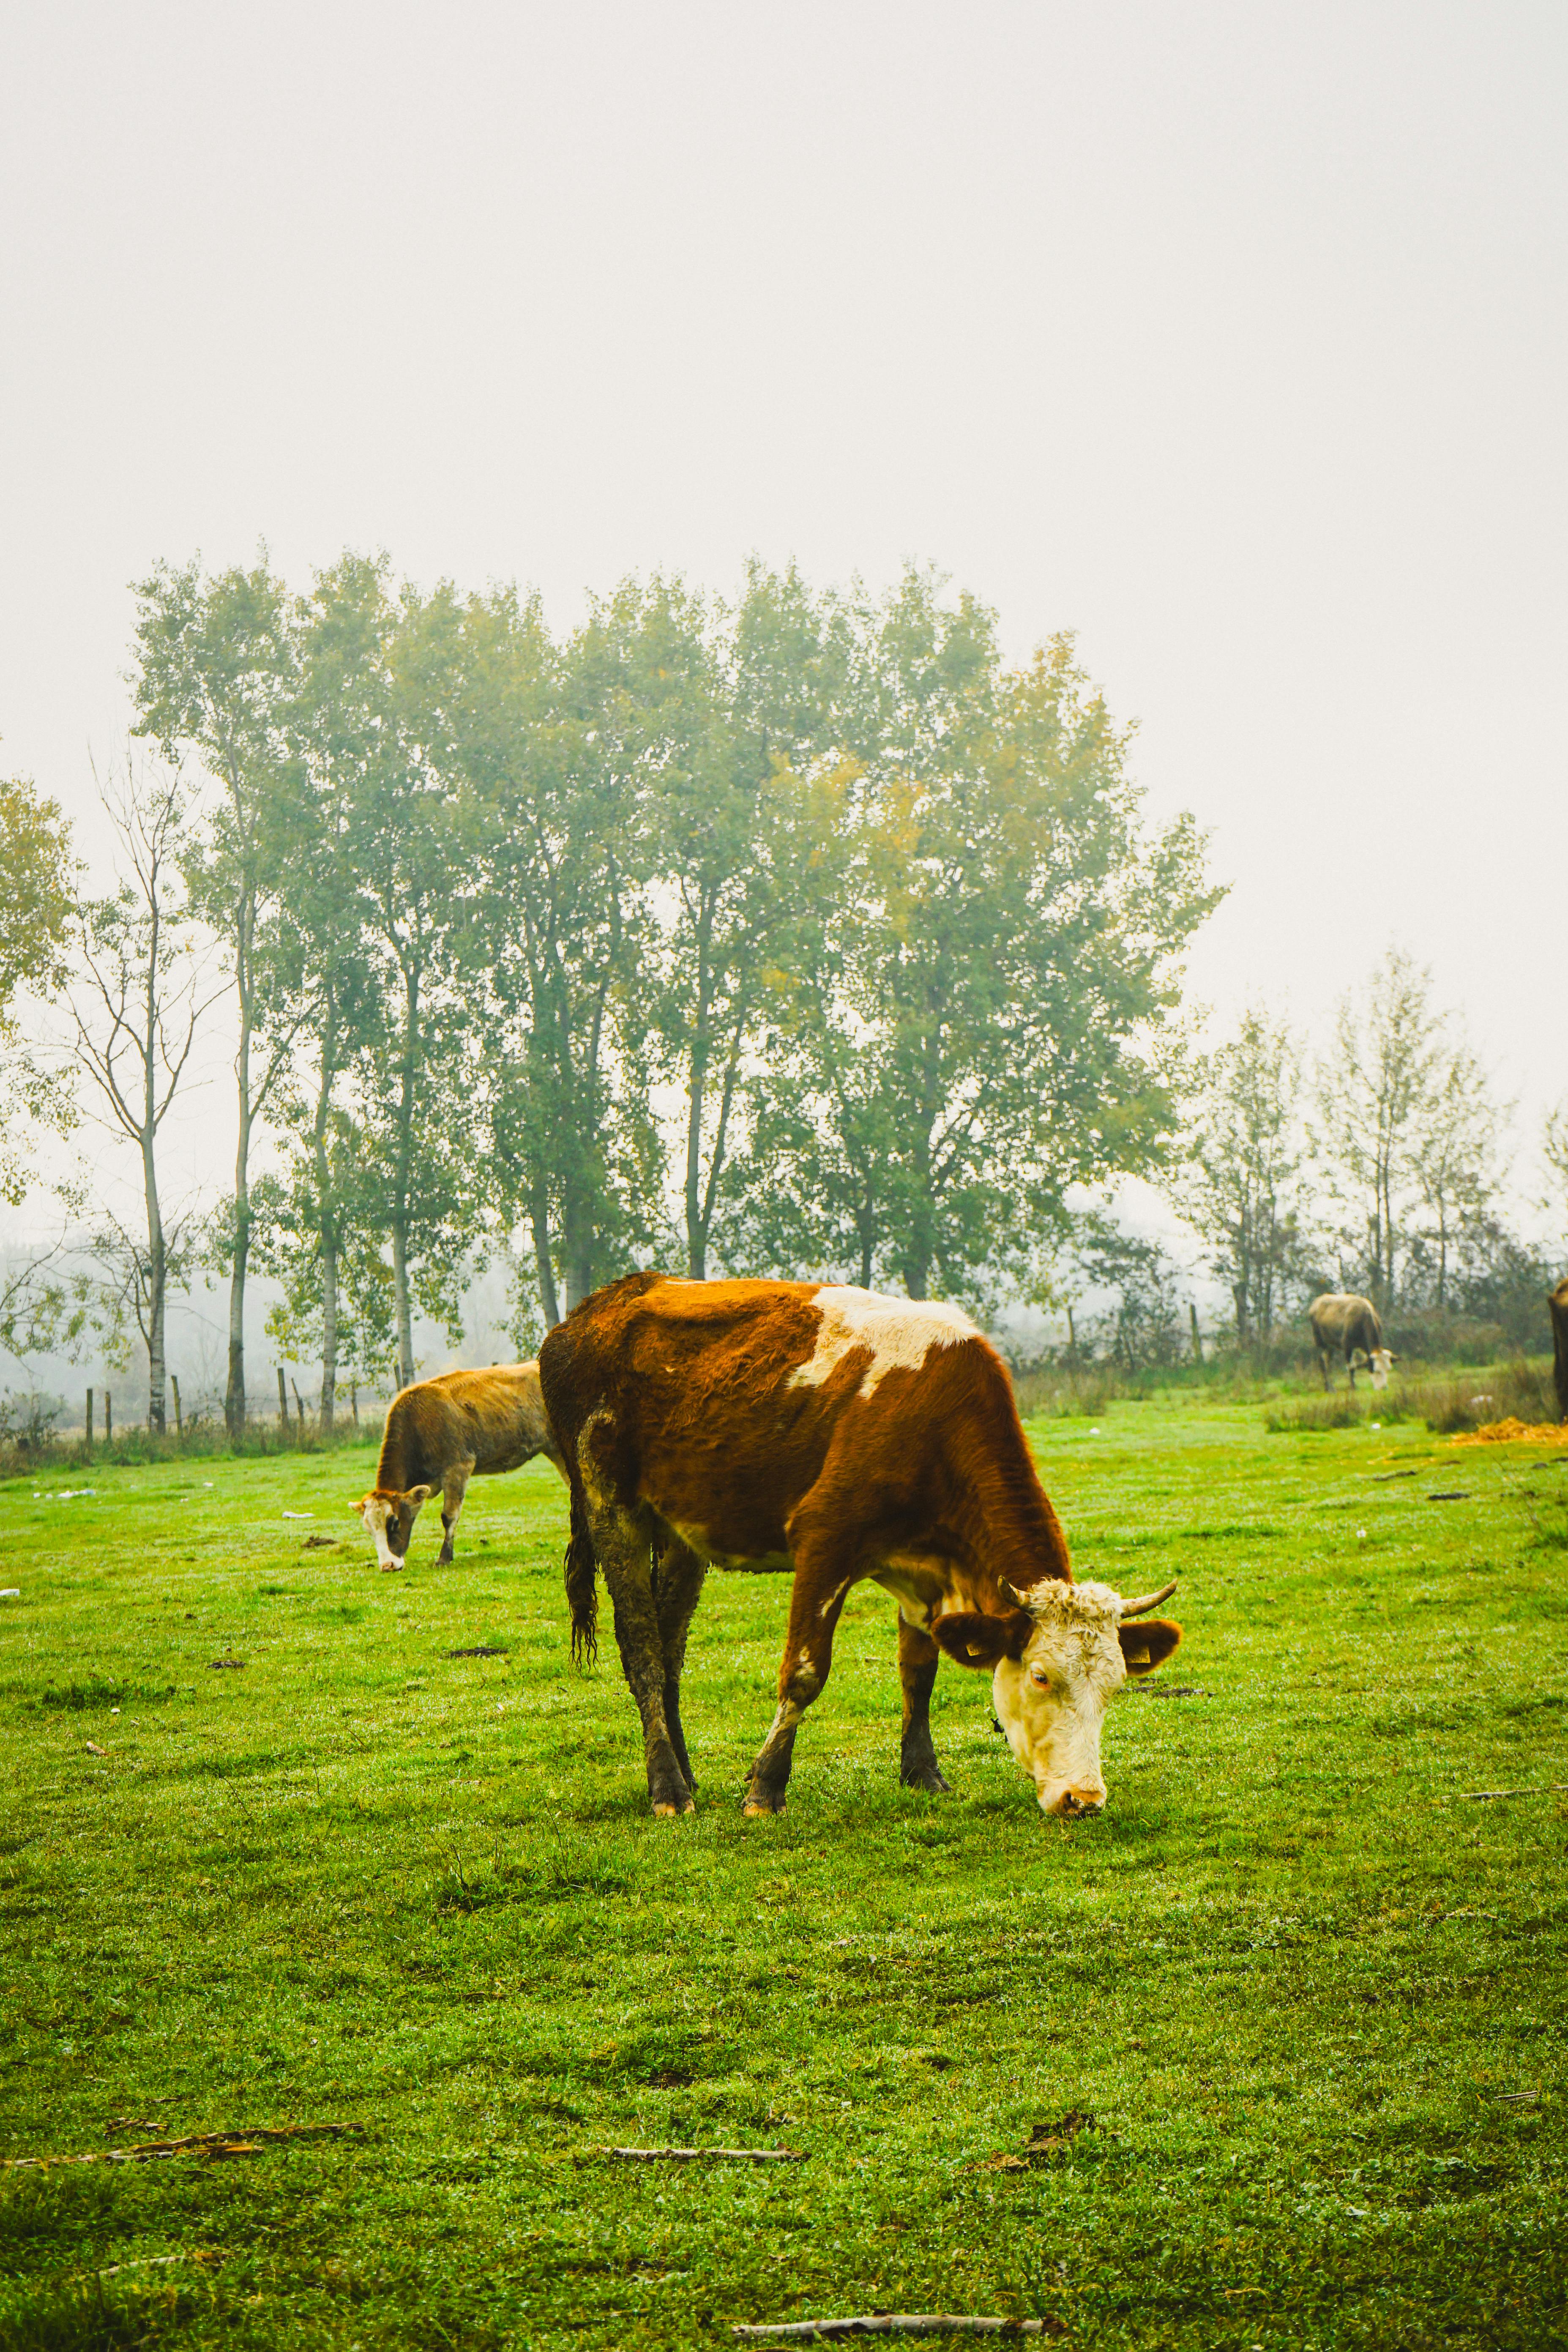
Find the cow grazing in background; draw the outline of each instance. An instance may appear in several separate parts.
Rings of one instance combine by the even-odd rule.
[[[1564,1278],[1549,1296],[1548,1301],[1552,1322],[1554,1346],[1554,1381],[1560,1420],[1568,1423],[1568,1278]]]
[[[352,1507],[372,1536],[383,1571],[403,1566],[419,1508],[433,1493],[441,1492],[444,1538],[437,1565],[451,1563],[454,1534],[469,1477],[515,1470],[542,1452],[564,1476],[563,1465],[552,1437],[542,1395],[537,1361],[516,1365],[455,1370],[410,1385],[396,1395],[388,1408],[374,1488]]]
[[[1384,1389],[1395,1356],[1384,1344],[1380,1318],[1368,1298],[1353,1294],[1323,1294],[1310,1302],[1309,1318],[1326,1391],[1331,1388],[1331,1361],[1341,1357],[1348,1369],[1350,1386],[1353,1391],[1357,1369],[1368,1370],[1373,1389]]]
[[[837,1622],[851,1587],[870,1579],[899,1602],[899,1664],[903,1692],[902,1780],[945,1790],[931,1739],[928,1703],[941,1654],[991,1674],[997,1717],[1045,1811],[1065,1815],[1098,1811],[1106,1798],[1099,1749],[1105,1706],[1128,1674],[1149,1674],[1176,1647],[1180,1628],[1164,1621],[1128,1623],[1175,1588],[1128,1601],[1102,1583],[1074,1583],[1062,1529],[1035,1473],[1004,1364],[965,1316],[950,1306],[881,1297],[855,1287],[765,1281],[697,1282],[645,1272],[591,1295],[546,1337],[539,1360],[544,1396],[571,1488],[571,1529],[565,1572],[577,1655],[595,1648],[597,1568],[605,1574],[624,1671],[642,1717],[649,1794],[656,1815],[689,1811],[694,1780],[679,1716],[679,1685],[689,1626],[708,1567],[794,1574],[775,1717],[749,1775],[748,1814],[783,1811],[798,1722],[828,1681]]]

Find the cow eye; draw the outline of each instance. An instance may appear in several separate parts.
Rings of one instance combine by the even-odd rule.
[[[1038,1687],[1045,1689],[1049,1687],[1049,1675],[1047,1671],[1039,1666],[1035,1666],[1030,1669],[1030,1679]]]

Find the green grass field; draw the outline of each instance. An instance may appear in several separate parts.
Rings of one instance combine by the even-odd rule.
[[[847,1611],[829,1689],[802,1731],[787,1815],[743,1822],[741,1777],[768,1720],[787,1593],[783,1580],[711,1577],[694,1627],[685,1714],[700,1788],[694,1820],[646,1819],[639,1736],[611,1646],[593,1677],[571,1670],[560,1578],[565,1497],[547,1466],[473,1487],[455,1569],[434,1569],[439,1526],[422,1522],[407,1574],[382,1577],[344,1502],[369,1483],[370,1454],[53,1472],[0,1488],[0,1735],[4,1739],[0,2346],[641,2347],[728,2344],[731,2322],[934,2308],[1047,2317],[1083,2347],[1538,2347],[1568,2342],[1563,2243],[1568,1812],[1568,1449],[1457,1449],[1412,1428],[1267,1435],[1259,1410],[1174,1398],[1031,1430],[1081,1572],[1142,1590],[1178,1574],[1185,1643],[1161,1683],[1119,1699],[1107,1724],[1108,1813],[1075,1826],[1045,1821],[992,1727],[987,1681],[942,1667],[932,1716],[952,1798],[900,1791],[893,1607],[868,1588]],[[16,2168],[142,2138],[295,2124],[361,2127],[231,2158]],[[601,2153],[619,2143],[789,2147],[798,2164],[626,2164]]]

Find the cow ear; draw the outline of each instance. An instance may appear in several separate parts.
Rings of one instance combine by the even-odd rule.
[[[1034,1629],[1034,1622],[1028,1612],[1019,1609],[1004,1617],[982,1612],[952,1612],[937,1618],[931,1628],[932,1637],[957,1664],[976,1670],[990,1670],[1005,1656],[1019,1658]]]
[[[1171,1620],[1148,1619],[1120,1625],[1118,1633],[1126,1669],[1130,1675],[1140,1676],[1153,1673],[1173,1652],[1182,1639],[1182,1629]]]
[[[419,1484],[407,1490],[404,1498],[416,1509],[437,1490],[433,1486],[426,1484]]]
[[[370,1498],[368,1496],[351,1502],[348,1506],[352,1513],[357,1516],[363,1523],[367,1503]]]

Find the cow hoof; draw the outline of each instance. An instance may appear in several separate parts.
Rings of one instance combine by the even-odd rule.
[[[437,1566],[443,1566],[454,1564],[455,1555],[451,1549],[444,1548],[437,1556]]]
[[[785,1810],[785,1801],[782,1796],[775,1800],[752,1795],[748,1797],[743,1806],[743,1818],[766,1818],[783,1814]]]
[[[695,1805],[689,1800],[683,1804],[668,1801],[656,1801],[652,1807],[653,1816],[657,1819],[681,1818],[695,1811]]]
[[[912,1769],[901,1775],[902,1784],[907,1787],[923,1790],[930,1793],[951,1793],[951,1787],[936,1766],[932,1764]]]

